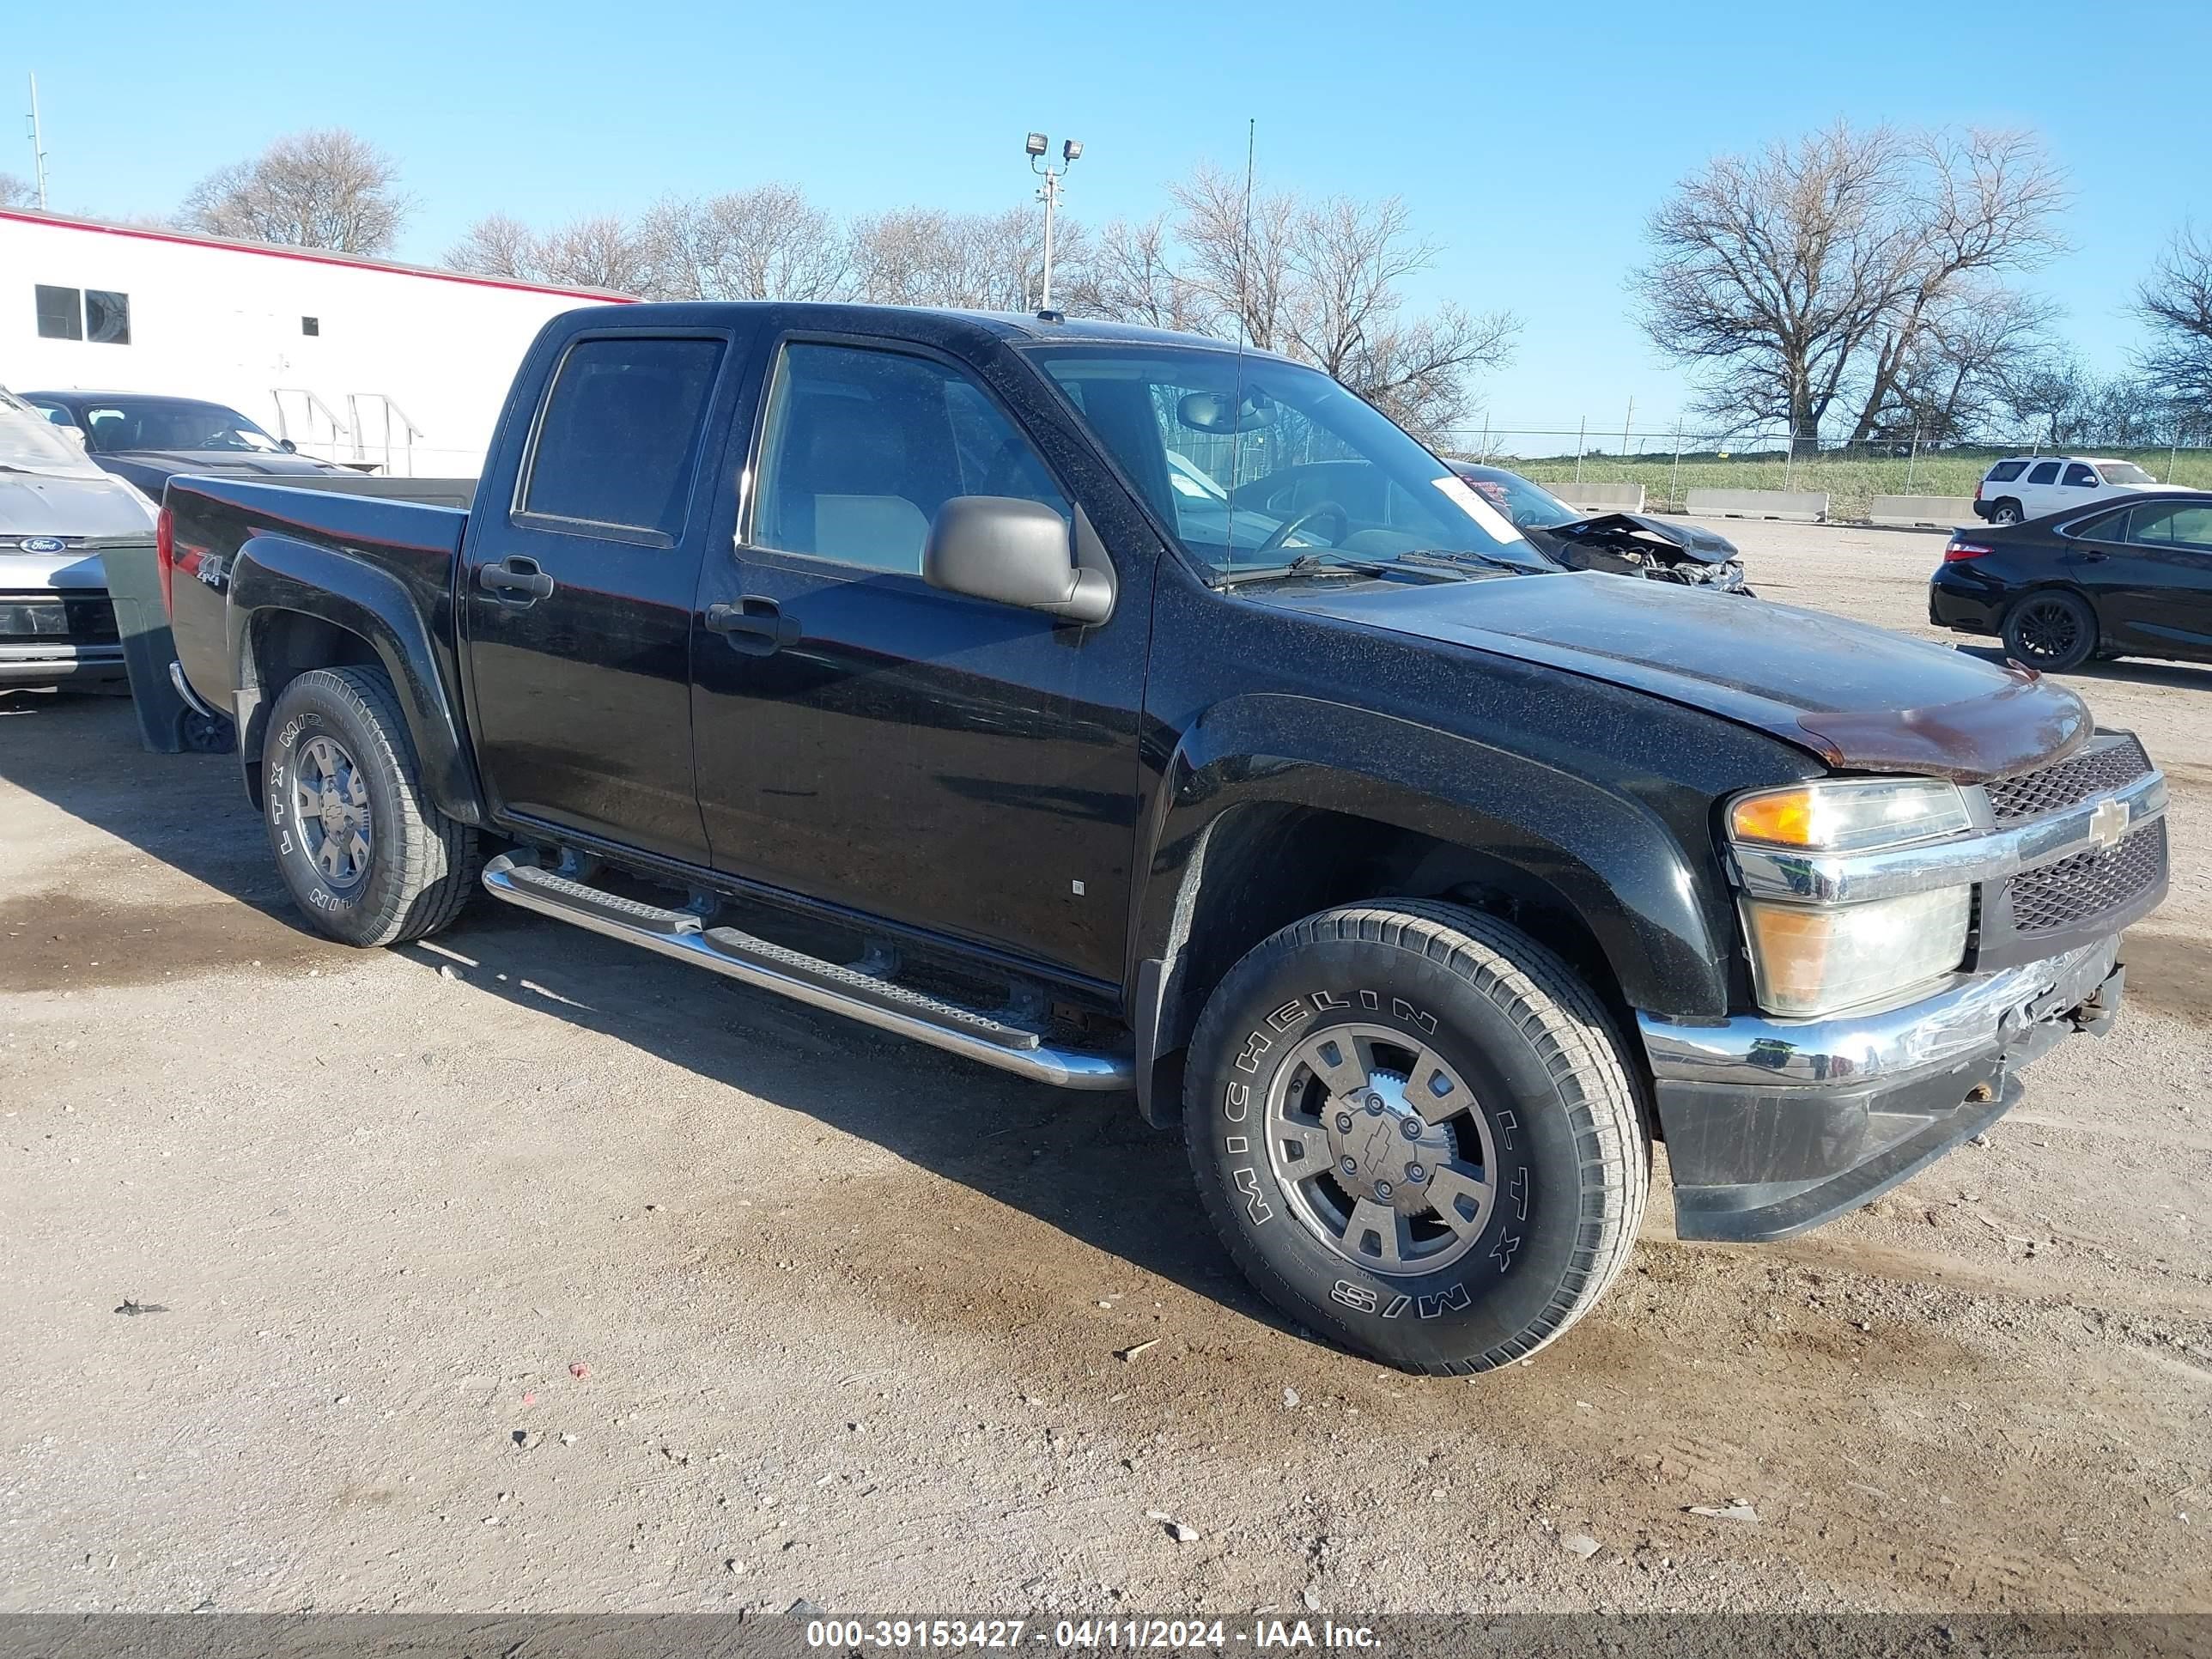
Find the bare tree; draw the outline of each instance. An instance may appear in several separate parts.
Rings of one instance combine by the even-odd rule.
[[[388,252],[413,205],[398,190],[396,163],[366,141],[343,129],[317,129],[280,137],[257,158],[222,168],[200,182],[186,198],[179,222],[203,234],[365,254]]]
[[[2144,354],[2142,367],[2148,379],[2197,430],[2212,419],[2212,235],[2187,225],[2172,239],[2153,275],[2139,287],[2136,300],[2137,314],[2153,329],[2153,343]]]
[[[697,200],[662,202],[646,216],[637,233],[651,264],[650,289],[656,297],[673,299],[825,301],[842,297],[849,283],[850,264],[845,239],[833,221],[793,186],[773,184]]]
[[[1655,257],[1632,278],[1645,331],[1665,356],[1692,367],[1705,384],[1704,412],[1733,424],[1786,419],[1794,445],[1809,448],[1857,353],[1887,313],[1907,259],[1887,207],[1901,188],[1902,158],[1897,137],[1887,129],[1857,133],[1841,125],[1791,144],[1774,143],[1758,157],[1721,156],[1681,183],[1646,227]]]
[[[450,269],[482,275],[528,281],[541,280],[542,264],[537,235],[523,222],[505,214],[495,214],[477,221],[445,253],[444,263]]]
[[[1082,279],[1070,287],[1069,309],[1081,314],[1177,331],[1200,330],[1200,294],[1177,268],[1173,237],[1166,215],[1142,222],[1113,221],[1099,233]]]
[[[1909,343],[1888,367],[1878,405],[1863,415],[1854,441],[1945,442],[1960,441],[1988,428],[2021,387],[2048,383],[2057,351],[2048,330],[2057,307],[2045,301],[1992,285],[1966,286],[1923,310]]]
[[[1042,287],[1042,230],[1040,215],[1023,208],[991,215],[964,215],[915,207],[861,218],[852,226],[850,247],[854,297],[871,303],[942,306],[995,311],[1023,311],[1034,306]],[[1088,239],[1079,223],[1062,218],[1055,230],[1055,283],[1078,293],[1087,284]]]
[[[1700,375],[1705,412],[1735,425],[1785,420],[1796,449],[1816,448],[1820,428],[1840,395],[1860,393],[1862,428],[1878,417],[1925,324],[1972,278],[2033,264],[2058,245],[2050,223],[2063,199],[2062,183],[2033,138],[2013,133],[1909,133],[1839,125],[1790,143],[1776,143],[1755,157],[1721,156],[1680,184],[1646,228],[1654,257],[1632,278],[1645,331],[1663,353]]]
[[[539,234],[509,216],[494,215],[478,221],[444,255],[449,269],[535,283],[602,289],[642,297],[663,297],[652,289],[657,261],[641,234],[615,215],[586,216]]]
[[[1940,131],[1918,133],[1907,142],[1912,181],[1910,196],[1898,209],[1908,258],[1895,296],[1870,347],[1875,354],[1851,440],[1868,438],[1896,382],[1921,345],[1923,331],[1948,322],[1954,345],[1963,322],[1970,333],[1999,347],[2005,333],[1974,327],[1959,303],[1976,281],[1996,272],[2030,269],[2063,246],[2052,222],[2066,199],[2063,179],[2031,134],[1971,130],[1960,136]],[[2015,302],[1985,320],[2002,323],[2008,313],[2016,334],[2026,315]]]
[[[0,172],[0,207],[34,207],[37,204],[37,191],[34,184],[9,173]]]
[[[1463,419],[1471,404],[1470,374],[1506,362],[1518,323],[1502,313],[1476,317],[1449,303],[1425,317],[1410,319],[1404,313],[1403,284],[1434,264],[1440,249],[1413,231],[1410,210],[1397,197],[1369,203],[1338,197],[1313,202],[1290,192],[1249,193],[1242,182],[1208,167],[1173,190],[1180,210],[1175,228],[1179,259],[1161,252],[1182,305],[1180,323],[1285,353],[1322,368],[1419,435],[1434,443]]]
[[[1182,252],[1181,275],[1194,295],[1196,313],[1207,331],[1242,337],[1261,350],[1280,349],[1292,283],[1291,250],[1302,211],[1300,202],[1289,193],[1256,194],[1236,179],[1210,166],[1201,167],[1188,180],[1170,188],[1179,210],[1176,230]]]

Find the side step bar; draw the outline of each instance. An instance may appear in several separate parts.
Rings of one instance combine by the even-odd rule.
[[[1046,1047],[1038,1033],[870,975],[805,955],[729,927],[708,928],[690,911],[663,908],[615,895],[501,854],[487,863],[481,879],[487,890],[501,900],[703,968],[743,982],[1053,1086],[1086,1091],[1117,1091],[1133,1087],[1133,1067],[1127,1056]]]

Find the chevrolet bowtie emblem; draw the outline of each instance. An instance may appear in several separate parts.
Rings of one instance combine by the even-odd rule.
[[[2130,814],[2126,805],[2118,799],[2107,799],[2100,803],[2092,815],[2089,826],[2090,839],[2100,848],[2108,852],[2117,848],[2126,835]]]

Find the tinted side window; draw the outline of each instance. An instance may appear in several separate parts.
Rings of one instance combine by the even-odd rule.
[[[73,288],[37,284],[35,288],[37,331],[40,337],[76,340],[83,338],[82,317],[80,291]]]
[[[779,362],[766,422],[750,540],[757,546],[918,575],[930,522],[946,500],[963,495],[1004,495],[1039,501],[1071,518],[1073,512],[1035,450],[981,387],[959,371],[929,359],[884,350],[802,342],[787,345]]]
[[[2029,475],[2027,481],[2032,484],[2051,484],[2056,483],[2059,471],[2059,462],[2051,461],[2038,465]]]
[[[2160,508],[2136,507],[2130,541],[2158,548],[2185,548],[2200,551],[2212,551],[2212,506],[2184,505]]]
[[[2067,465],[2063,480],[2064,485],[2071,487],[2094,488],[2100,481],[2094,469],[2084,464],[2076,462]]]
[[[556,374],[541,419],[520,506],[522,512],[558,519],[656,532],[673,539],[681,537],[695,473],[702,427],[723,354],[719,340],[625,338],[584,340],[570,347]]]
[[[1987,477],[1987,483],[2006,483],[2017,479],[2026,469],[2027,464],[2024,461],[2012,460],[2000,463],[1991,468]]]

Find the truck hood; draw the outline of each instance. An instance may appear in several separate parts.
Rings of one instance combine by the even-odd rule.
[[[1941,775],[1972,782],[2021,771],[2055,760],[2085,741],[2094,730],[2087,708],[2069,690],[2035,674],[1832,616],[1670,583],[1629,580],[1600,573],[1570,572],[1430,584],[1322,579],[1245,591],[1243,598],[1547,665],[1706,710],[1794,744],[1838,770]]]

